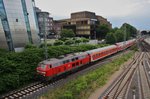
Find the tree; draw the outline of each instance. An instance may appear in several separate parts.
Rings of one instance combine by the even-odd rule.
[[[61,38],[68,38],[75,37],[75,34],[72,29],[64,29],[62,30],[60,36],[61,34]]]
[[[110,32],[110,30],[108,26],[106,25],[99,25],[96,29],[96,34],[97,38],[99,38],[104,39],[108,32]]]
[[[114,33],[111,32],[107,34],[105,40],[106,38],[106,43],[111,44],[117,43],[116,42],[116,37]]]
[[[126,40],[127,40],[131,37],[135,37],[137,33],[137,29],[131,25],[127,23],[124,23],[121,27],[120,29],[124,31],[125,33],[126,31]]]
[[[114,33],[120,28],[117,27],[114,28],[109,31]]]
[[[124,41],[124,32],[122,30],[118,29],[118,31],[117,29],[115,33],[116,41],[119,42]]]

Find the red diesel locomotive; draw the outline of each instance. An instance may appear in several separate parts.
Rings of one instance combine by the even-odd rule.
[[[45,60],[39,63],[38,67],[37,68],[37,73],[41,75],[45,78],[48,79],[50,79],[54,77],[62,74],[69,71],[73,70],[82,66],[101,59],[108,56],[118,52],[118,51],[122,51],[122,50],[127,48],[133,45],[134,43],[135,45],[136,40],[134,39],[132,40],[127,41],[124,43],[125,42],[116,43],[115,45],[111,45],[106,47],[96,49],[84,52],[77,53],[65,55],[63,55],[58,58],[54,58]]]

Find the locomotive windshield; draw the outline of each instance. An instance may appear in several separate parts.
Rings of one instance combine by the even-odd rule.
[[[47,65],[42,63],[42,64],[39,65],[41,69],[46,69],[46,67]]]

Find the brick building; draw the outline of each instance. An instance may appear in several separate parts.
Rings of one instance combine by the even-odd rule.
[[[111,29],[112,28],[112,24],[105,18],[101,16],[97,16],[97,18],[100,23],[100,25],[106,25]]]
[[[107,24],[110,28],[112,27],[110,22],[106,21],[108,20],[100,16],[98,16],[93,12],[85,11],[81,11],[83,12],[79,12],[71,13],[71,18],[69,19],[59,20],[55,21],[55,30],[58,34],[58,35],[60,34],[62,29],[64,28],[68,29],[72,29],[75,32],[76,36],[81,37],[91,38],[95,38],[96,36],[96,31],[95,29],[97,25],[102,24]]]

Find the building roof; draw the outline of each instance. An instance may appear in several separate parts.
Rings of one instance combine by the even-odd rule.
[[[95,12],[85,11],[80,11],[78,12],[74,12],[70,14],[74,14],[83,13],[90,13],[95,14]]]

